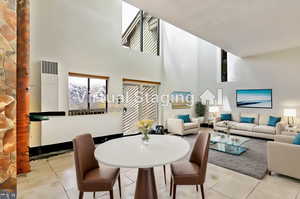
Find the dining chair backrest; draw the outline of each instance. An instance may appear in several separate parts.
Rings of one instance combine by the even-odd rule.
[[[205,132],[203,132],[199,134],[194,145],[190,158],[190,162],[197,163],[195,164],[199,165],[202,181],[203,180],[205,179],[207,166],[208,160],[208,156],[210,140],[210,134]]]
[[[82,134],[84,135],[80,135],[73,139],[74,156],[76,172],[78,186],[82,182],[86,173],[90,170],[97,168],[99,168],[99,165],[94,155],[95,147],[93,139],[91,135],[89,134]]]

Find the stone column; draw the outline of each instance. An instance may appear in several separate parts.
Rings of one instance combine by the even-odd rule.
[[[16,109],[15,105],[16,99],[16,27],[17,18],[16,13],[16,0],[0,0],[0,193],[5,194],[4,192],[15,194],[16,188],[16,130],[15,126],[16,120]]]

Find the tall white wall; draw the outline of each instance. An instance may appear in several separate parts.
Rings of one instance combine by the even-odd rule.
[[[60,110],[68,111],[68,94],[67,90],[68,84],[67,73],[72,72],[109,76],[108,89],[109,95],[114,94],[122,94],[122,78],[127,78],[156,81],[160,81],[161,77],[161,68],[162,62],[161,57],[145,55],[135,51],[121,47],[121,0],[83,0],[74,2],[73,0],[31,0],[31,112],[40,111],[40,69],[39,62],[41,59],[59,62],[60,71],[59,84],[59,103]],[[42,144],[50,144],[69,141],[76,135],[84,133],[91,133],[95,136],[101,136],[109,134],[121,133],[121,112],[110,112],[106,114],[98,115],[55,117],[51,117],[49,121],[44,121],[42,127],[37,123],[32,123],[31,128],[31,137],[30,142],[31,146],[37,146],[41,144],[42,137],[46,138]]]
[[[300,48],[293,49],[242,59],[230,54],[228,59],[229,73],[229,83],[220,83],[220,49],[215,46],[165,22],[162,22],[162,57],[146,55],[121,47],[121,0],[87,0],[74,2],[70,0],[32,0],[31,5],[31,111],[40,111],[40,81],[39,76],[40,70],[39,61],[43,59],[60,62],[59,110],[68,111],[67,72],[74,72],[110,76],[109,83],[109,94],[122,94],[122,77],[137,79],[159,81],[163,82],[160,89],[162,94],[169,94],[174,91],[191,91],[197,98],[208,89],[215,94],[218,88],[223,88],[225,109],[231,111],[244,111],[271,112],[280,115],[285,107],[296,108],[300,114],[300,95],[299,91],[300,80],[299,76],[300,72]],[[69,141],[76,135],[88,132],[96,136],[119,133],[121,129],[121,112],[110,112],[102,115],[53,117],[43,123],[43,128],[37,123],[31,123],[31,146],[37,146],[41,144],[41,137],[46,137],[47,144]],[[253,109],[237,109],[235,99],[235,89],[273,88],[273,110]],[[170,105],[162,108],[162,117],[163,121],[180,113],[193,113],[193,109],[172,110]]]
[[[229,82],[220,84],[219,86],[223,87],[226,101],[227,109],[235,111],[237,110],[236,106],[235,93],[235,89],[262,88],[269,88],[273,89],[273,110],[263,109],[239,109],[239,111],[250,111],[274,113],[281,116],[284,108],[296,108],[299,114],[300,112],[300,94],[299,90],[300,80],[299,76],[300,72],[300,48],[296,48],[287,50],[252,57],[244,58],[242,59],[233,55],[229,54],[228,61],[229,73]]]
[[[208,88],[213,94],[217,95],[217,89],[222,88],[224,97],[223,99],[224,107],[223,111],[239,111],[271,113],[275,115],[282,115],[284,108],[296,108],[300,116],[300,94],[299,90],[300,80],[299,76],[300,72],[300,48],[296,48],[262,55],[244,58],[240,58],[229,53],[228,56],[228,69],[229,81],[224,83],[220,82],[220,49],[217,47],[205,41],[167,23],[163,23],[162,31],[163,33],[163,93],[168,94],[175,90],[190,91],[198,97]],[[236,89],[254,89],[256,88],[269,88],[273,89],[273,109],[241,109],[236,107]],[[193,109],[173,110],[169,106],[164,108],[164,120],[175,115],[182,113],[189,113],[193,114]]]
[[[217,68],[216,66],[218,61],[217,56],[218,49],[213,45],[197,37],[166,22],[163,22],[162,25],[163,65],[162,77],[163,81],[162,90],[162,94],[169,94],[174,91],[190,91],[194,96],[195,94],[196,101],[202,93],[209,89],[213,92],[216,90],[217,82]],[[188,109],[172,109],[170,104],[169,106],[163,107],[163,117],[164,121],[171,117],[183,113],[188,113],[194,115],[194,108]]]

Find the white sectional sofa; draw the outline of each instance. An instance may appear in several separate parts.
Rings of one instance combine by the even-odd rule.
[[[167,124],[168,132],[174,134],[180,135],[184,135],[198,133],[198,132],[200,129],[200,124],[203,123],[204,118],[200,117],[201,118],[191,118],[192,123],[184,123],[183,120],[175,118],[170,118],[167,120]]]
[[[232,113],[232,121],[229,121],[228,124],[230,127],[229,133],[234,134],[249,136],[254,137],[265,138],[274,140],[274,136],[280,134],[284,129],[286,125],[286,122],[282,122],[282,121],[277,123],[276,127],[268,126],[269,117],[275,115],[262,114],[254,113],[243,112],[239,113]],[[214,130],[219,131],[227,131],[227,129],[224,121],[220,121],[220,118],[216,118],[215,122],[214,123]],[[240,123],[240,117],[250,117],[255,118],[254,122],[253,124],[245,123]]]
[[[276,135],[274,141],[269,141],[267,144],[268,169],[270,173],[274,172],[285,175],[295,178],[300,179],[300,169],[299,171],[300,165],[299,157],[300,151],[300,145],[298,145],[292,144],[292,140],[294,139],[294,136],[278,135]]]

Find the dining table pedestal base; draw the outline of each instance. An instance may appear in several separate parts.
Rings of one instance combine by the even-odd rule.
[[[138,199],[158,199],[156,185],[155,180],[154,169],[152,168],[139,168],[138,171],[138,175],[136,184],[135,197],[133,198]]]

